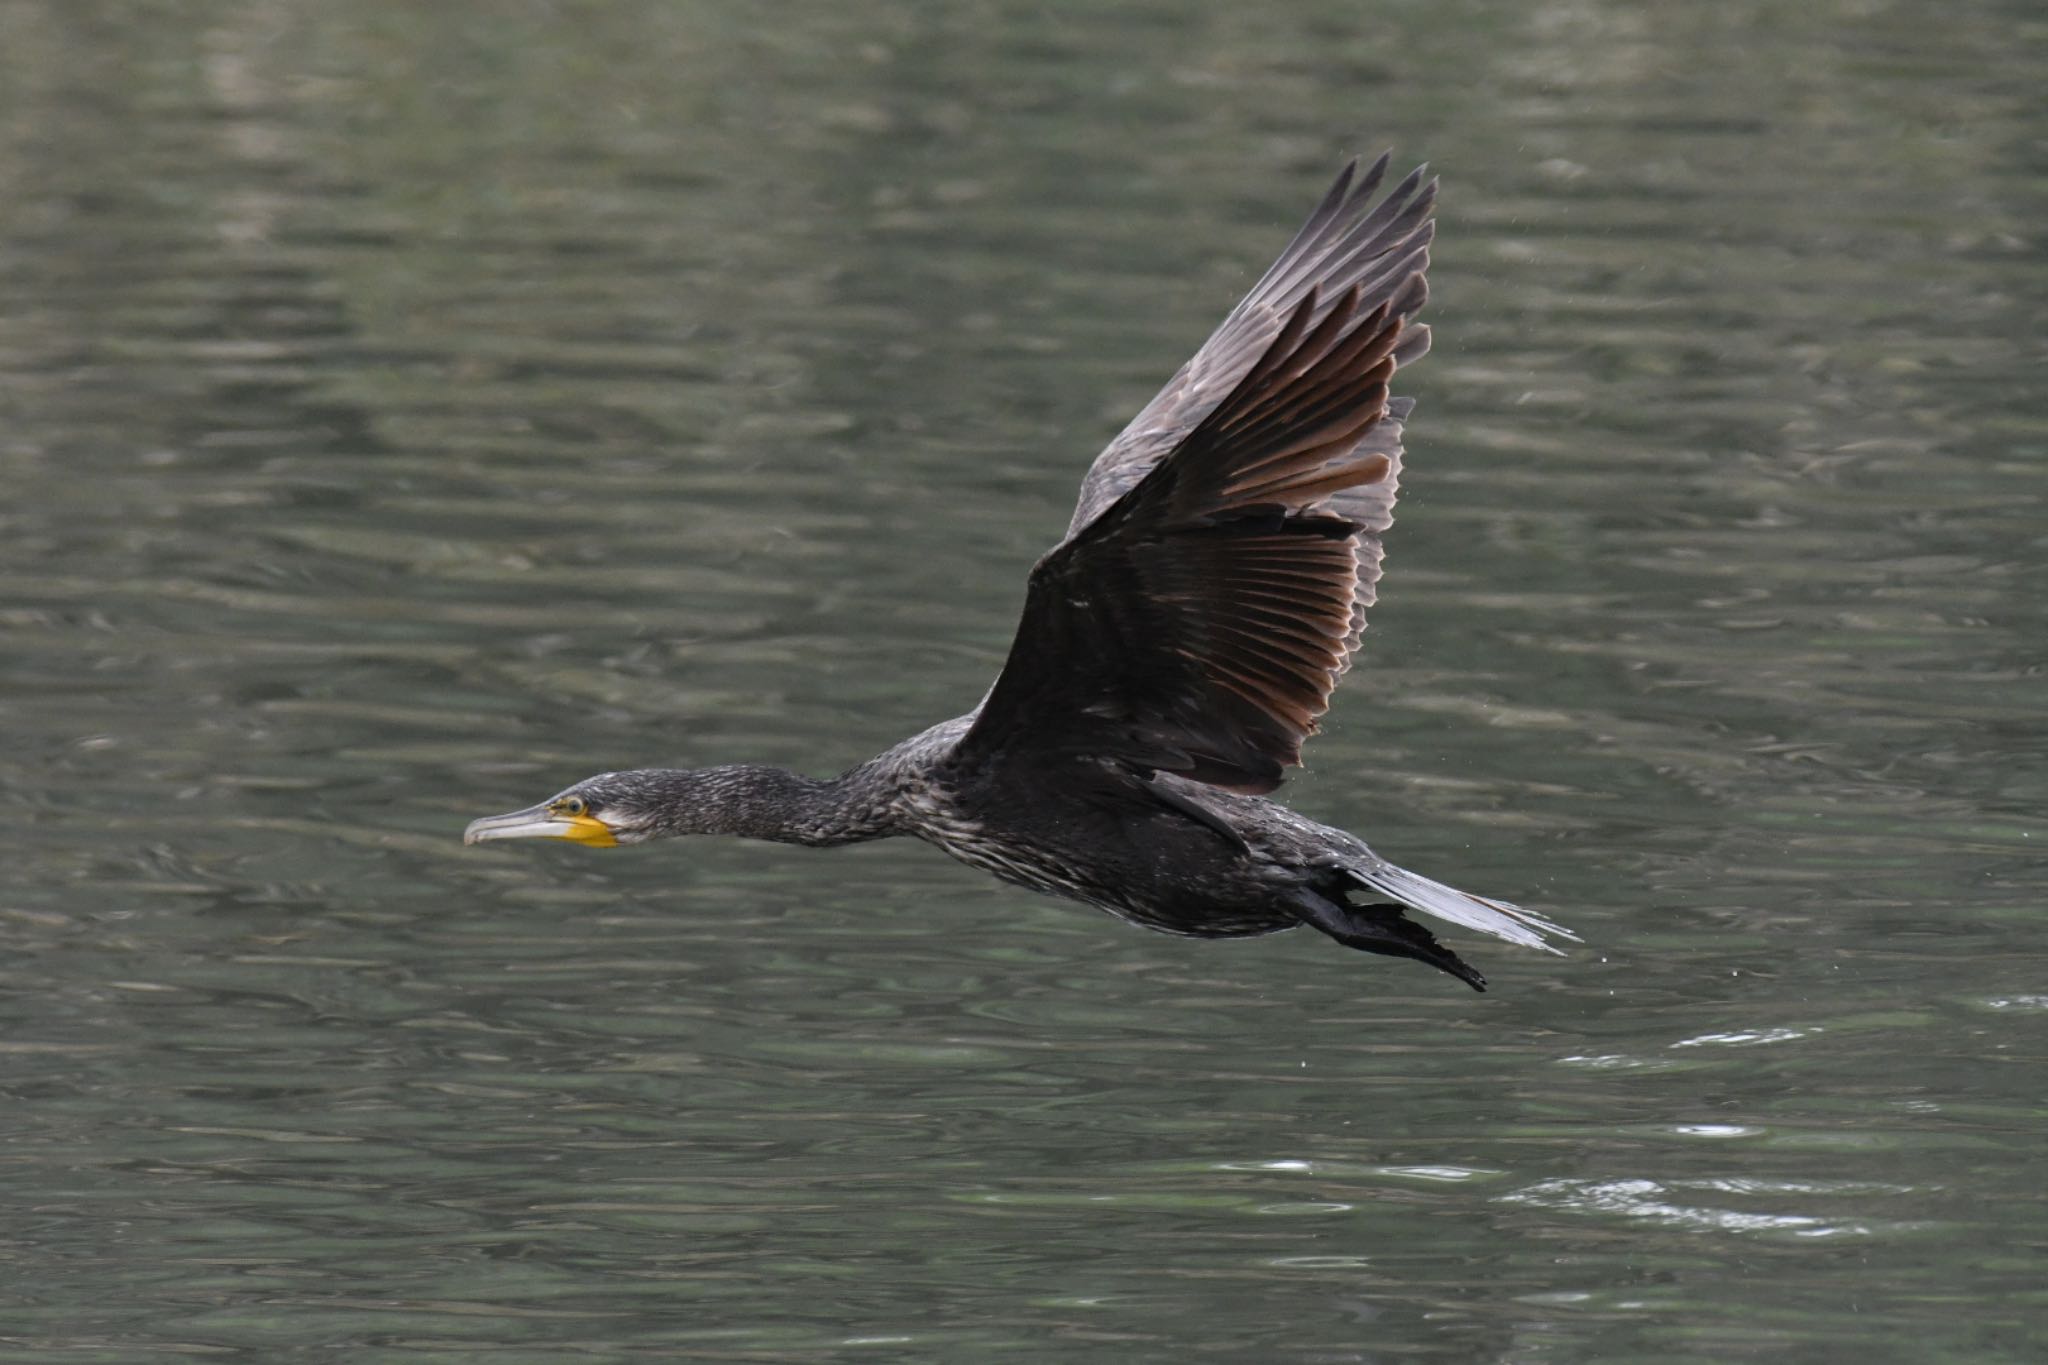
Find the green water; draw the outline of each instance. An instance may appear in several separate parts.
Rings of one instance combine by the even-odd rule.
[[[2030,4],[1394,4],[330,5],[0,5],[0,1360],[441,1361],[2024,1362],[2048,1357],[2048,710],[2047,23]],[[606,767],[751,759],[832,771],[976,700],[1006,650],[1028,564],[1062,529],[1084,464],[1256,277],[1346,155],[1387,145],[1445,175],[1431,358],[1412,372],[1411,462],[1369,644],[1290,798],[1419,870],[1543,909],[1586,936],[1565,960],[1457,938],[1494,992],[1303,936],[1194,944],[1001,886],[909,842],[824,852],[708,841],[617,852],[459,844],[461,826]]]

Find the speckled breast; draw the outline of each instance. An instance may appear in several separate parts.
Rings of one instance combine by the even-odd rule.
[[[990,873],[1005,881],[1045,893],[1081,899],[1126,914],[1125,907],[1105,898],[1105,889],[1076,876],[1073,870],[1046,850],[990,830],[985,822],[960,815],[954,807],[930,789],[912,794],[909,801],[918,835],[964,863]]]

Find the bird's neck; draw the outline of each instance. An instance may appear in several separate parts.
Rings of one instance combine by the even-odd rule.
[[[834,779],[816,779],[775,767],[755,765],[732,765],[658,774],[677,794],[660,834],[719,834],[814,846],[830,846],[882,838],[899,832],[890,816],[889,802],[860,779],[861,769]]]

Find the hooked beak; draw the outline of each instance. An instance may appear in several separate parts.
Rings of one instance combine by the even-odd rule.
[[[472,822],[464,832],[463,841],[467,845],[497,840],[528,838],[551,838],[565,840],[593,847],[613,847],[619,843],[610,827],[594,816],[588,814],[572,816],[557,813],[542,805],[510,813],[482,818]]]

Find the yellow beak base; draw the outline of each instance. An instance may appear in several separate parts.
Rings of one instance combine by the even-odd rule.
[[[557,813],[544,805],[502,815],[487,817],[471,822],[464,834],[464,844],[523,838],[551,838],[598,848],[616,847],[618,842],[611,829],[596,817],[587,814],[573,815]]]

